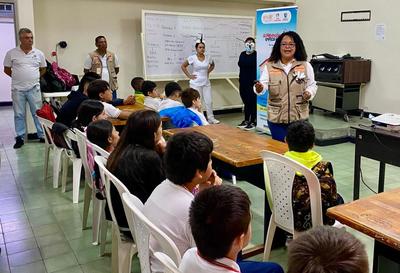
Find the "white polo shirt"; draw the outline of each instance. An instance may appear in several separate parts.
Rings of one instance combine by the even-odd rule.
[[[46,67],[46,60],[43,52],[33,47],[32,50],[26,54],[19,46],[13,49],[12,49],[7,52],[3,63],[4,67],[11,67],[12,71],[12,83],[11,87],[12,91],[26,91],[33,88],[35,86],[39,85],[40,75],[39,67]]]
[[[203,113],[192,107],[188,108],[188,110],[189,110],[196,114],[200,119],[202,123],[202,125],[209,125],[209,123],[205,117]]]
[[[207,273],[211,272],[216,273],[240,273],[240,268],[236,262],[232,260],[227,258],[223,258],[212,261],[206,260],[199,255],[196,248],[191,248],[185,253],[179,266],[179,270],[183,273],[190,273],[194,272],[199,273]]]
[[[113,105],[106,102],[102,102],[104,106],[104,110],[107,116],[113,118],[118,118],[121,112],[121,110],[113,106]]]
[[[161,103],[161,99],[159,98],[154,98],[149,96],[145,96],[144,101],[144,105],[156,111],[158,111]]]
[[[177,185],[166,179],[161,184],[156,187],[146,202],[144,206],[143,212],[146,217],[159,228],[168,235],[171,240],[175,243],[179,251],[182,256],[190,248],[195,247],[195,243],[189,223],[189,210],[191,203],[194,198],[193,194],[181,186]],[[152,272],[159,272],[159,263],[154,263],[155,259],[152,259]],[[150,240],[150,244],[155,251],[161,251],[163,250],[158,248],[154,241]]]
[[[182,106],[184,105],[181,102],[173,100],[169,98],[165,98],[167,99],[163,99],[160,104],[158,110],[159,112],[166,109],[171,108]]]

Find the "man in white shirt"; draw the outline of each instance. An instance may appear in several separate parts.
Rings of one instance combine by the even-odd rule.
[[[118,89],[117,76],[119,72],[119,62],[118,58],[115,53],[107,50],[107,39],[103,36],[99,36],[95,38],[95,44],[97,48],[94,52],[89,53],[84,63],[84,74],[90,71],[96,73],[100,75],[102,80],[104,80],[108,82],[113,93],[113,99],[117,99],[116,90]]]
[[[195,193],[213,185],[220,185],[222,181],[212,168],[211,153],[213,149],[213,142],[206,136],[197,132],[186,132],[184,133],[178,133],[169,139],[164,157],[165,161],[165,170],[167,179],[158,186],[156,188],[150,196],[145,204],[143,212],[148,218],[151,221],[171,238],[177,246],[182,256],[187,249],[196,246],[188,222],[189,216],[189,208]],[[157,272],[161,271],[160,265],[152,258],[152,266],[153,272]],[[157,244],[151,241],[152,246],[157,252]]]
[[[26,132],[25,120],[26,112],[26,102],[28,102],[40,142],[44,142],[44,136],[42,128],[36,115],[36,110],[40,109],[42,102],[40,90],[40,85],[39,81],[41,76],[46,72],[46,61],[43,52],[33,47],[33,36],[32,31],[26,28],[21,28],[19,31],[20,46],[17,47],[7,52],[4,61],[4,73],[12,78],[12,83],[11,87],[14,115],[14,120],[16,135],[16,142],[13,147],[16,149],[24,145],[24,139]]]
[[[165,87],[165,94],[166,98],[162,100],[159,106],[158,111],[160,112],[163,110],[176,107],[182,107],[183,105],[180,100],[181,96],[182,90],[181,86],[178,83],[174,82],[169,82]]]

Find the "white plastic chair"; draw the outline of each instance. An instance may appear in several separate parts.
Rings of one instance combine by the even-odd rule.
[[[265,187],[268,200],[272,213],[269,224],[264,250],[264,261],[268,260],[270,255],[272,243],[276,228],[278,227],[292,234],[294,239],[298,237],[300,233],[294,230],[294,225],[292,203],[292,191],[293,183],[296,172],[300,172],[306,178],[310,194],[310,200],[312,223],[313,227],[323,225],[322,214],[321,192],[319,180],[313,171],[299,163],[293,160],[276,153],[267,151],[260,152],[264,162],[264,169]]]
[[[68,158],[72,162],[73,168],[73,180],[72,178],[73,186],[73,203],[79,203],[79,194],[80,184],[82,165],[82,159],[76,155],[74,150],[72,148],[72,141],[77,142],[77,138],[76,133],[68,129],[65,134],[65,138],[71,149],[64,149],[64,154],[65,156],[63,160],[62,177],[62,192],[65,192],[66,188],[67,177],[68,171]]]
[[[158,261],[164,266],[164,273],[181,273],[181,272],[178,268],[174,262],[169,256],[162,252],[155,252],[153,254]]]
[[[91,171],[88,164],[88,158],[87,149],[88,145],[93,151],[95,156],[97,151],[107,159],[110,154],[96,145],[87,140],[85,133],[84,133],[77,129],[73,129],[77,137],[78,146],[80,155],[85,172],[85,181],[86,179],[85,187],[84,196],[82,228],[83,230],[87,228],[87,221],[89,213],[90,203],[93,199],[92,226],[92,233],[93,231],[92,244],[95,245],[99,245],[100,231],[102,216],[104,214],[105,200],[99,200],[95,195],[95,191],[93,190],[94,180],[93,182]],[[101,252],[102,256],[104,253]]]
[[[51,129],[53,125],[53,122],[51,121],[38,116],[39,123],[40,123],[44,133],[45,145],[45,153],[44,172],[44,182],[46,182],[47,178],[49,159],[50,150],[54,150],[54,145],[52,137]]]
[[[122,196],[122,200],[126,217],[131,231],[134,236],[137,245],[140,262],[141,270],[142,273],[151,273],[150,254],[154,253],[149,244],[150,240],[150,235],[154,239],[162,250],[172,261],[175,265],[175,267],[179,266],[181,259],[180,253],[174,242],[162,231],[157,227],[142,213],[143,205],[141,201],[135,196],[129,193],[124,193]]]
[[[101,178],[105,186],[106,191],[106,195],[108,207],[112,218],[112,234],[113,241],[112,254],[112,272],[125,273],[131,272],[131,264],[133,255],[137,253],[137,248],[135,244],[132,240],[121,240],[120,228],[116,219],[112,205],[112,202],[110,192],[111,185],[110,182],[115,186],[121,196],[124,193],[129,193],[129,191],[121,181],[117,178],[105,167],[106,163],[106,159],[101,156],[96,156],[95,161],[98,165],[100,172]]]

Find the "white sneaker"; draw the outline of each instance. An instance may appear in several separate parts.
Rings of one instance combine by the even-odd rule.
[[[210,118],[209,120],[208,118],[208,122],[211,124],[219,124],[220,122],[220,121],[214,118]]]

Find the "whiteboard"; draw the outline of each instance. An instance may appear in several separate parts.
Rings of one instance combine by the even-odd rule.
[[[144,72],[146,79],[157,80],[186,79],[186,77],[181,70],[181,65],[187,57],[195,53],[195,43],[203,32],[206,49],[206,54],[212,57],[215,63],[215,70],[210,74],[210,78],[234,78],[238,77],[239,69],[237,64],[240,54],[244,49],[244,45],[243,40],[254,34],[254,17],[201,14],[178,13],[144,10],[142,12],[142,42],[144,62]]]

